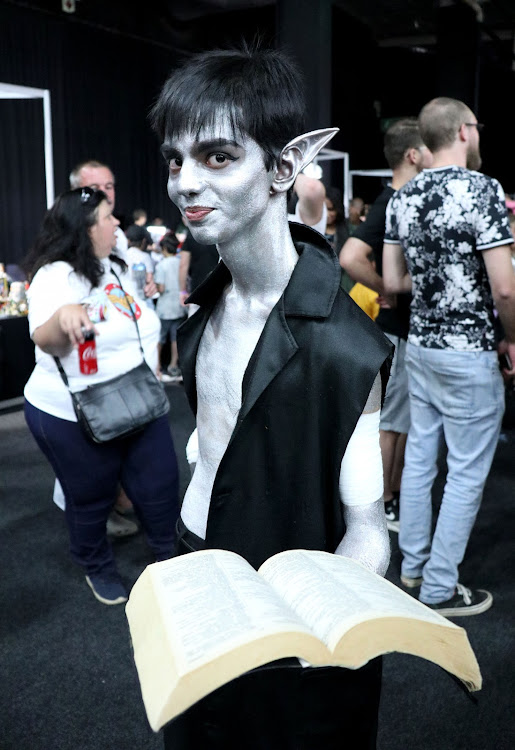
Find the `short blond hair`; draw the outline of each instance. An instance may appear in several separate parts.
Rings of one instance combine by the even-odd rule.
[[[434,153],[446,147],[451,147],[456,138],[460,126],[474,117],[468,106],[461,101],[445,97],[438,97],[427,103],[422,109],[418,118],[421,137],[428,148]]]

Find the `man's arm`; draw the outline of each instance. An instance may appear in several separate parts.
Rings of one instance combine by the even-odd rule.
[[[505,333],[505,340],[499,343],[499,353],[508,353],[513,365],[512,369],[507,372],[511,375],[515,375],[515,273],[512,266],[509,244],[481,251],[482,252],[495,306],[501,320]]]
[[[340,474],[340,491],[346,527],[346,532],[335,553],[355,559],[379,575],[385,575],[389,563],[390,549],[383,499],[383,472],[381,454],[379,443],[379,421],[381,394],[381,377],[378,375],[371,390],[365,409],[358,422],[343,457]]]
[[[353,280],[362,284],[375,291],[380,295],[384,296],[385,293],[383,280],[377,273],[368,257],[372,251],[372,247],[363,241],[354,237],[350,237],[345,243],[341,249],[339,256],[339,261],[341,266]]]
[[[297,177],[294,184],[294,190],[298,197],[298,213],[303,223],[309,226],[315,226],[322,218],[326,194],[325,188],[322,182],[317,179],[309,177],[301,172]]]
[[[407,267],[403,251],[400,244],[386,243],[383,246],[383,280],[386,293],[390,294],[404,292],[411,292],[412,288],[412,282]]]
[[[187,284],[190,265],[191,259],[191,252],[186,250],[182,249],[180,255],[179,276],[180,294],[180,298],[181,304],[184,304],[184,301],[188,294],[187,289]]]

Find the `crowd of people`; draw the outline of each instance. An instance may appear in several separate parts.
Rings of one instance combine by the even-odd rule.
[[[346,212],[340,190],[300,173],[294,184],[294,207],[288,219],[320,230],[340,260],[342,289],[372,318],[396,348],[381,411],[380,438],[387,528],[398,533],[404,560],[401,581],[407,588],[420,589],[420,600],[452,613],[454,606],[469,614],[489,607],[492,595],[463,587],[458,581],[458,570],[477,511],[499,433],[503,407],[502,381],[495,351],[508,354],[507,362],[513,361],[510,278],[507,257],[515,269],[515,201],[504,197],[500,185],[479,174],[479,125],[467,106],[454,100],[441,99],[428,105],[419,118],[398,119],[385,133],[384,154],[393,176],[371,207],[354,197]],[[159,317],[156,374],[163,383],[182,383],[177,340],[177,327],[198,309],[196,302],[184,302],[220,262],[216,244],[199,244],[189,230],[186,216],[175,231],[167,228],[156,243],[147,228],[147,211],[135,208],[132,223],[123,233],[112,213],[115,206],[115,178],[108,165],[92,160],[79,164],[70,175],[70,197],[87,188],[97,192],[88,206],[109,206],[114,235],[113,259],[127,265],[124,271],[141,303]],[[140,527],[132,502],[126,494],[127,484],[119,481],[107,519],[107,534],[119,537],[136,533]],[[431,491],[442,433],[447,444],[449,472],[435,535],[431,542]],[[38,380],[52,370],[35,333],[39,364],[26,390],[29,411],[40,403]],[[64,240],[43,226],[30,259],[32,280],[43,265],[36,259]],[[468,382],[468,401],[448,395],[453,408],[441,404],[448,379],[456,391],[460,368]],[[31,332],[39,321],[37,290],[43,271],[31,283]],[[470,374],[482,358],[491,365],[478,371],[478,379],[491,394],[471,391]],[[483,215],[482,235],[464,209],[465,195]],[[69,235],[69,219],[56,218],[66,201],[62,197],[44,220],[56,227],[61,220]],[[56,495],[70,518],[74,507],[56,473]],[[56,262],[68,262],[81,277],[86,262],[56,255]],[[428,202],[428,217],[406,223],[423,200]],[[476,451],[464,450],[461,432],[453,433],[460,423]],[[162,365],[163,346],[170,346],[169,367]],[[420,377],[435,370],[434,382],[421,385]],[[84,226],[91,235],[90,220],[83,209]],[[76,344],[81,333],[65,331]],[[508,363],[503,374],[507,380],[513,374]],[[417,294],[412,298],[412,278],[416,278]],[[491,384],[485,380],[484,370],[490,372]],[[89,281],[101,282],[97,272]],[[408,191],[420,186],[414,198]],[[484,402],[490,414],[478,409]],[[509,337],[501,340],[503,326]],[[419,355],[429,358],[416,364]],[[460,364],[450,367],[453,357]]]
[[[458,572],[475,521],[500,430],[504,400],[503,381],[515,376],[515,314],[514,227],[500,183],[480,173],[480,123],[465,103],[449,98],[432,99],[417,117],[397,120],[385,133],[384,152],[393,177],[370,208],[355,197],[346,211],[339,192],[302,172],[337,129],[303,132],[303,97],[295,68],[281,52],[245,51],[202,53],[173,73],[151,113],[169,169],[168,193],[182,214],[182,227],[152,236],[144,209],[135,209],[131,226],[123,233],[115,216],[115,178],[109,166],[97,161],[82,162],[70,173],[70,187],[47,212],[29,258],[29,326],[36,348],[36,366],[25,390],[27,424],[53,468],[61,490],[73,559],[82,567],[95,597],[106,605],[126,602],[128,593],[118,573],[107,534],[130,534],[142,527],[157,561],[213,546],[236,551],[256,567],[277,552],[298,546],[352,557],[383,576],[389,563],[388,529],[398,533],[402,557],[401,584],[446,617],[479,614],[492,606],[492,593],[460,582]],[[135,434],[97,445],[81,431],[69,393],[110,379],[137,365],[143,358],[162,382],[183,382],[198,428],[191,481],[179,510],[177,461],[167,416],[157,418]],[[376,734],[381,665],[372,663],[357,673],[341,669],[311,670],[317,680],[303,681],[301,667],[288,675],[288,690],[280,669],[272,670],[242,697],[257,717],[266,715],[265,694],[272,690],[286,725],[293,694],[304,695],[314,714],[304,720],[309,736],[337,739],[343,730],[340,717],[328,712],[334,692],[355,712],[353,733],[366,748]],[[183,747],[181,738],[207,724],[213,708],[207,699],[168,730],[169,747]],[[442,438],[447,446],[447,477],[434,533],[431,496]],[[90,375],[82,369],[77,351],[94,334],[99,368]],[[235,691],[225,705],[217,703],[217,731],[233,741],[224,717],[233,715]],[[170,364],[164,370],[163,347],[170,341]]]
[[[381,417],[381,445],[383,458],[386,512],[390,529],[398,531],[402,557],[401,582],[428,605],[449,616],[481,614],[491,606],[493,598],[489,591],[466,586],[459,582],[459,570],[479,507],[499,436],[504,408],[503,376],[508,381],[514,377],[515,285],[512,262],[514,247],[507,201],[499,182],[480,173],[480,123],[468,107],[459,101],[443,97],[428,102],[416,121],[396,122],[385,135],[385,156],[393,172],[393,181],[372,207],[366,221],[344,245],[339,258],[347,273],[377,292],[381,308],[377,322],[397,347]],[[432,493],[442,439],[447,449],[447,475],[434,534],[433,529]],[[379,262],[379,273],[370,264],[369,253],[373,251]],[[401,148],[395,156],[395,144]]]

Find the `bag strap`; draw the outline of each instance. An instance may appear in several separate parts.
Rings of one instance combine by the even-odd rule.
[[[60,375],[63,381],[69,392],[73,395],[72,391],[70,389],[68,379],[60,361],[59,357],[55,356],[53,356],[53,358],[55,362],[58,369]]]
[[[126,300],[134,322],[136,327],[139,342],[140,350],[142,354],[144,360],[144,353],[141,341],[140,335],[139,328],[136,316],[131,303],[130,302],[127,294],[123,288],[121,281],[117,274],[114,270],[112,266],[110,268],[111,272],[115,277],[124,295]]]
[[[145,361],[144,351],[142,345],[137,319],[127,294],[123,288],[120,278],[111,266],[110,268],[111,272],[115,277],[123,293],[135,324],[139,343],[139,347],[143,357],[143,361]],[[52,356],[55,362],[61,377],[65,385],[71,394],[73,395],[73,393],[70,389],[68,379],[62,365],[60,359],[56,356]]]

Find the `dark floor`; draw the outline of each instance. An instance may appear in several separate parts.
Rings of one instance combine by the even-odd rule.
[[[22,413],[15,404],[10,410],[0,409],[0,750],[162,750],[162,737],[148,728],[131,654],[124,607],[105,607],[93,598],[79,569],[68,559],[66,530],[63,515],[52,503],[53,474],[26,428]],[[500,442],[479,515],[461,572],[461,579],[466,585],[487,587],[494,595],[494,607],[480,616],[464,618],[458,623],[466,628],[483,673],[484,686],[474,703],[446,673],[424,660],[397,654],[385,657],[379,740],[379,750],[512,750],[515,746],[515,431],[509,430]],[[180,463],[182,493],[190,475],[183,450],[194,423],[180,385],[167,387],[171,403],[170,421]],[[114,543],[120,570],[128,586],[132,584],[152,558],[141,535]],[[396,535],[392,535],[393,555],[388,577],[398,583],[399,556]]]

